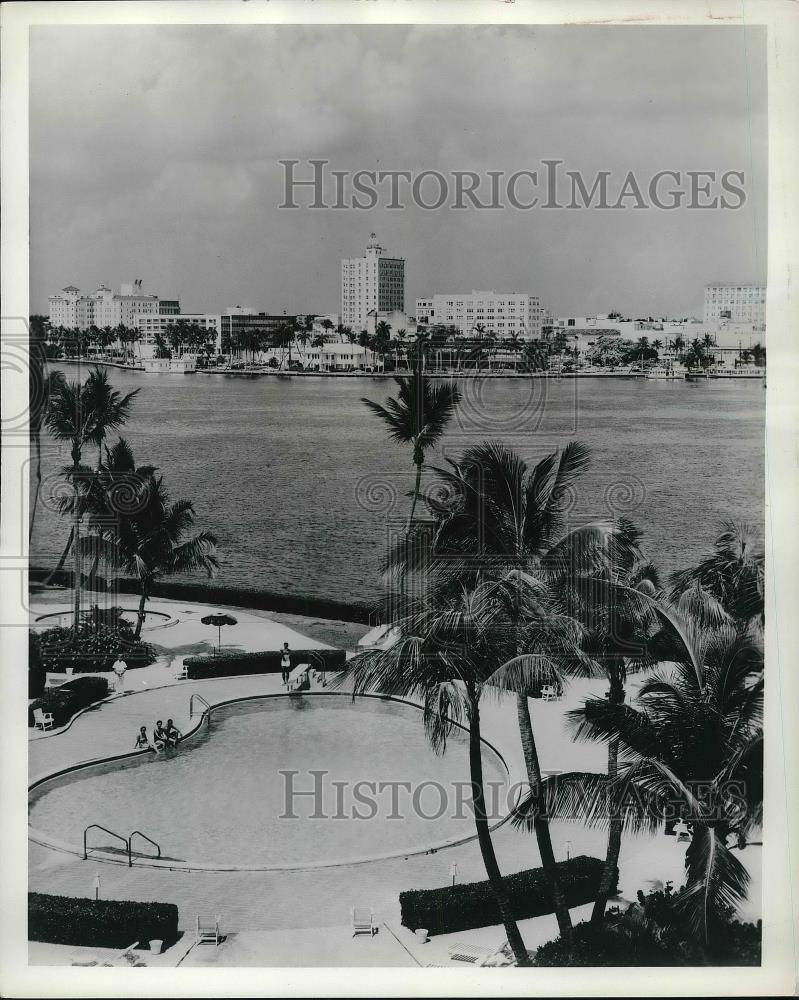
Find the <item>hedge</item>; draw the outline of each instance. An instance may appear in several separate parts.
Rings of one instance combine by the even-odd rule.
[[[80,710],[108,696],[108,680],[104,678],[83,676],[76,678],[46,692],[29,705],[28,718],[29,728],[34,726],[33,709],[38,708],[53,714],[55,727],[63,726]]]
[[[37,893],[28,893],[28,940],[59,944],[120,949],[137,942],[140,948],[148,949],[150,940],[162,940],[165,948],[174,944],[178,937],[178,907],[173,903],[143,902],[120,900],[95,900]]]
[[[375,624],[372,606],[361,602],[350,602],[298,594],[277,593],[253,588],[239,587],[208,582],[185,583],[173,580],[159,580],[153,585],[151,596],[169,599],[254,609],[331,620],[339,620],[361,624]],[[109,581],[99,577],[84,580],[84,589],[138,595],[141,585],[133,578],[121,577]],[[53,571],[38,567],[29,567],[29,578],[31,583],[56,585],[66,587],[71,587],[72,574],[68,570]]]
[[[188,657],[183,660],[190,679],[201,679],[249,674],[274,673],[281,671],[281,660],[282,652],[278,650],[242,653],[227,653],[215,656],[198,656]],[[342,670],[346,662],[345,650],[335,649],[299,650],[291,649],[291,667],[307,662],[317,669],[332,671]]]
[[[411,890],[400,893],[401,923],[411,929],[425,928],[431,936],[499,924],[503,921],[488,880],[428,890]],[[554,911],[550,890],[542,868],[536,868],[505,876],[503,880],[514,916],[518,920],[544,915]],[[587,856],[578,856],[557,864],[558,874],[569,908],[593,902],[597,894],[605,861]]]

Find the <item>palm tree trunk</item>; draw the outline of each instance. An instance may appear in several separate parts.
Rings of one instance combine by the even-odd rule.
[[[413,493],[412,504],[408,524],[408,531],[412,527],[417,499],[419,494],[422,470],[422,463],[418,462],[416,465],[416,474],[414,494]]]
[[[40,436],[38,429],[34,434],[34,439],[36,455],[36,478],[34,492],[31,507],[31,514],[29,528],[29,542],[32,537],[39,496],[41,487],[41,459]]]
[[[541,864],[550,887],[556,918],[561,936],[570,948],[572,940],[572,925],[569,911],[557,871],[548,820],[545,812],[542,792],[541,771],[529,708],[528,695],[520,692],[517,696],[517,711],[520,734],[527,773],[532,795],[536,797],[534,820],[534,829],[541,860]]]
[[[74,540],[74,524],[71,528],[67,543],[62,553],[58,563],[51,575],[53,575],[62,571]]]
[[[77,483],[79,463],[79,455],[77,459],[73,457],[74,465],[74,490],[73,541],[73,627],[77,632],[80,622],[81,592],[81,568],[80,535],[81,506]]]
[[[611,811],[605,863],[597,896],[591,916],[591,924],[598,927],[602,924],[607,903],[611,892],[617,887],[617,870],[622,838],[622,820],[618,813],[614,799],[613,790],[618,771],[618,758],[619,740],[616,735],[610,741],[608,748],[608,774],[609,796],[608,800]]]
[[[477,697],[473,695],[471,701],[469,736],[469,754],[475,823],[479,847],[490,885],[497,902],[507,936],[508,943],[514,954],[517,966],[530,966],[530,960],[510,904],[496,857],[491,839],[485,802],[481,745],[479,708]]]
[[[141,633],[145,616],[145,606],[148,596],[147,589],[143,582],[142,584],[142,592],[140,598],[138,609],[138,614],[136,628],[134,634],[134,639],[138,641],[141,637]]]

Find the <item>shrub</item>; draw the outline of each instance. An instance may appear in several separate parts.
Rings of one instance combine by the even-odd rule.
[[[429,890],[413,890],[400,893],[401,922],[412,930],[425,927],[432,936],[502,923],[502,919],[489,882],[482,881]],[[514,916],[517,920],[548,914],[555,910],[543,868],[536,868],[505,876],[503,880]],[[597,894],[604,862],[593,857],[579,856],[556,865],[568,906],[572,907],[592,902]]]
[[[41,660],[46,671],[63,672],[70,666],[76,672],[94,672],[110,670],[120,650],[128,668],[144,667],[155,661],[156,657],[153,650],[148,644],[134,639],[132,631],[126,622],[125,628],[100,623],[90,626],[86,625],[78,629],[58,627],[47,630],[40,635]]]
[[[29,893],[28,940],[78,946],[88,946],[121,949],[137,941],[140,948],[149,948],[149,940],[163,940],[165,948],[171,946],[178,939],[178,909],[176,904],[119,900],[99,900],[33,893]]]
[[[33,709],[38,708],[53,714],[55,726],[65,725],[78,711],[108,696],[108,682],[105,678],[95,677],[78,677],[58,687],[47,691],[29,705],[28,718],[29,728],[34,725]]]
[[[271,673],[279,672],[281,668],[281,650],[243,653],[230,653],[214,656],[197,656],[185,658],[183,662],[191,679],[200,679],[248,674]],[[292,649],[291,654],[292,667],[306,661],[316,668],[328,671],[335,671],[343,669],[346,661],[345,651],[334,649],[298,650]]]
[[[33,631],[29,631],[28,638],[29,651],[28,658],[28,698],[34,698],[38,697],[43,693],[46,679],[46,672],[42,662],[39,634]]]
[[[613,907],[607,911],[604,924],[598,929],[585,922],[575,926],[573,947],[567,947],[560,937],[541,946],[536,952],[533,963],[537,966],[758,966],[761,960],[761,924],[740,923],[730,912],[725,915],[722,926],[715,927],[716,946],[708,952],[690,931],[680,908],[680,898],[684,890],[674,893],[669,882],[664,890],[653,890],[646,894],[638,892],[638,903],[623,911]]]

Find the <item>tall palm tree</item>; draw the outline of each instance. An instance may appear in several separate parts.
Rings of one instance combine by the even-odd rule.
[[[629,672],[650,665],[647,643],[660,624],[655,602],[661,591],[659,575],[653,564],[644,560],[638,549],[640,534],[633,526],[623,522],[620,528],[625,543],[616,547],[616,557],[612,564],[600,568],[590,576],[578,576],[569,582],[569,603],[585,628],[582,644],[583,651],[599,664],[608,681],[607,699],[609,704],[623,705],[626,698],[626,680]],[[601,925],[610,895],[616,885],[624,822],[622,803],[612,794],[617,791],[619,738],[615,736],[608,741],[607,761],[608,815],[608,835],[605,864],[590,922],[596,926]]]
[[[484,865],[517,965],[528,966],[530,961],[510,904],[492,842],[485,798],[481,744],[480,703],[481,694],[490,677],[504,666],[502,657],[508,651],[500,640],[505,624],[490,588],[479,585],[473,589],[465,588],[448,599],[421,603],[395,623],[400,636],[396,644],[386,650],[371,650],[354,657],[335,684],[352,690],[354,695],[373,691],[419,699],[424,707],[424,723],[427,736],[436,752],[445,752],[448,736],[457,723],[466,725],[469,736],[469,760],[475,828]]]
[[[515,579],[522,589],[538,590],[542,584],[557,592],[574,585],[575,576],[592,574],[621,558],[632,544],[629,525],[594,522],[566,532],[566,511],[575,483],[589,462],[588,448],[576,442],[547,456],[531,468],[517,453],[494,441],[468,449],[457,462],[450,460],[448,469],[434,469],[441,490],[427,501],[436,522],[429,547],[398,545],[390,558],[401,576],[423,565],[439,565],[445,578],[467,582],[477,573],[500,579]],[[551,886],[559,928],[566,939],[571,935],[571,920],[558,877],[543,797],[542,772],[528,701],[545,679],[538,673],[517,672],[506,685],[514,691],[537,840],[541,862]],[[516,626],[520,629],[535,626],[543,640],[552,609],[540,603],[518,607]],[[563,669],[581,673],[593,666],[581,652],[578,643],[566,644],[557,657]],[[548,654],[546,670],[551,671],[552,645],[548,638],[542,648],[518,648],[517,655]]]
[[[41,486],[41,429],[45,420],[50,398],[64,381],[64,374],[60,371],[48,372],[46,364],[46,341],[48,334],[48,324],[44,316],[31,316],[30,322],[29,357],[29,432],[36,456],[35,475],[35,485],[32,499],[29,526],[29,539],[32,538]]]
[[[212,577],[219,565],[216,556],[217,538],[207,530],[186,538],[195,521],[194,504],[188,500],[171,501],[162,478],[150,474],[138,488],[133,513],[121,513],[113,525],[97,525],[96,549],[109,564],[134,576],[139,582],[141,591],[134,637],[139,639],[146,614],[146,603],[152,592],[153,585],[161,576],[202,570]]]
[[[702,559],[696,566],[676,572],[670,578],[670,598],[675,602],[685,593],[695,586],[719,603],[739,631],[744,631],[756,620],[762,624],[764,620],[764,554],[761,534],[753,524],[743,521],[723,521],[721,532],[714,542],[715,551]]]
[[[399,388],[397,397],[389,397],[384,405],[362,397],[362,402],[387,425],[390,437],[398,443],[412,445],[412,460],[416,468],[416,478],[408,524],[409,529],[413,522],[416,506],[420,491],[421,478],[426,452],[438,442],[461,399],[460,391],[453,385],[442,383],[434,385],[421,372],[411,377],[395,376],[394,380]]]
[[[620,746],[618,782],[626,788],[638,788],[644,799],[644,812],[650,817],[679,805],[681,817],[693,823],[692,840],[686,854],[687,889],[682,902],[691,931],[712,947],[726,910],[745,899],[749,878],[747,870],[725,844],[731,832],[743,837],[762,823],[762,716],[763,670],[762,648],[747,634],[740,634],[728,623],[712,629],[694,619],[683,619],[671,609],[661,608],[663,619],[661,666],[640,689],[635,707],[610,703],[603,699],[589,699],[582,708],[570,713],[578,737],[603,742],[617,738]],[[586,819],[596,822],[597,816],[588,808]]]
[[[85,445],[95,445],[99,448],[107,433],[121,426],[128,418],[133,400],[138,393],[138,389],[123,396],[116,390],[111,389],[106,373],[96,367],[89,375],[84,384],[64,381],[58,384],[51,396],[45,417],[45,424],[54,438],[70,442],[72,465],[67,474],[73,489],[73,523],[72,527],[73,567],[73,628],[78,629],[80,621],[81,585],[81,559],[80,526],[83,513],[80,482],[94,473],[82,466],[82,453]]]

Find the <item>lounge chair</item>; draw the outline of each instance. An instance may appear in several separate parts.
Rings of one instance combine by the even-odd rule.
[[[173,675],[175,680],[179,680],[188,679],[188,667],[184,664],[177,667],[176,668]]]
[[[196,943],[212,942],[218,947],[221,937],[219,927],[221,918],[217,915],[212,918],[198,915],[196,919]]]
[[[36,708],[33,710],[34,722],[34,728],[41,727],[43,731],[54,726],[54,718],[53,714],[49,712],[45,712],[40,708]]]
[[[498,948],[491,948],[459,942],[453,944],[448,948],[451,961],[475,965],[481,967],[513,964],[513,956],[506,939]]]
[[[541,690],[541,696],[543,701],[550,701],[556,699],[556,692],[554,687],[550,685],[544,685]]]
[[[361,906],[351,907],[351,918],[353,933],[353,937],[359,934],[369,934],[370,937],[377,933],[378,928],[374,924],[374,915],[372,911],[369,907]]]
[[[134,954],[133,950],[138,947],[139,942],[137,941],[116,954],[107,959],[103,959],[96,956],[85,960],[77,959],[73,959],[71,963],[72,967],[146,967],[146,963],[141,960],[140,956]]]

